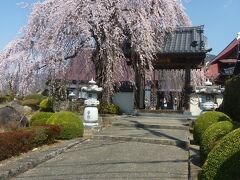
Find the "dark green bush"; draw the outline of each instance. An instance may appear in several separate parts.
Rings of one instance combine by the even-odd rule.
[[[239,172],[240,166],[240,129],[236,129],[225,136],[221,139],[219,143],[215,146],[209,154],[207,159],[203,166],[201,176],[200,174],[200,179],[203,180],[239,180],[240,178],[240,170]]]
[[[48,144],[55,142],[55,140],[58,136],[59,137],[61,130],[59,126],[55,125],[44,125],[43,127],[48,129],[47,133],[48,137],[47,145]]]
[[[230,121],[232,122],[231,118],[230,118],[225,114],[221,112],[211,111],[205,113],[200,115],[196,120],[195,122],[194,129],[193,133],[194,141],[196,144],[200,144],[202,139],[202,136],[205,130],[211,125],[217,122],[222,121]]]
[[[46,125],[47,120],[55,113],[49,112],[37,112],[35,113],[34,113],[30,120],[30,124],[31,126],[35,126]]]
[[[42,100],[39,106],[41,111],[49,112],[53,112],[53,102],[51,98],[47,98],[43,100]]]
[[[46,98],[46,97],[40,94],[32,94],[27,96],[23,99],[22,104],[22,105],[31,107],[32,108],[35,110],[39,109],[40,102],[44,99]]]
[[[225,113],[229,115],[234,121],[239,121],[240,123],[240,94],[239,96],[240,88],[240,75],[237,76],[232,78],[226,81],[225,86],[224,101],[224,105],[223,109]]]
[[[0,103],[3,103],[12,101],[14,98],[13,97],[9,95],[4,95],[6,96],[1,96],[0,99]]]
[[[53,142],[54,142],[55,138],[57,138],[60,134],[60,127],[55,125],[46,125],[42,126],[37,126],[29,128],[28,130],[32,131],[34,135],[32,142],[33,147],[37,147],[44,144],[49,144]]]
[[[34,148],[44,144],[49,144],[54,142],[56,137],[58,137],[60,133],[60,127],[56,126],[46,125],[48,126],[43,126],[27,128],[17,131],[6,132],[0,133],[0,145],[1,143],[0,150],[0,161],[6,159],[24,152],[26,152]]]
[[[218,142],[226,135],[231,132],[234,128],[233,124],[231,122],[227,121],[222,121],[213,124],[206,129],[203,135],[201,144],[200,149],[200,155],[202,164],[204,163],[207,158],[207,156],[209,153]]]
[[[37,94],[31,94],[25,97],[24,96],[24,100],[31,99],[35,99],[39,100],[40,103],[43,99],[47,98],[46,97],[40,94],[35,93]]]
[[[6,132],[0,133],[0,145],[1,143],[0,150],[0,160],[3,160],[11,157],[15,155],[18,155],[23,152],[27,152],[28,150],[32,149],[33,146],[32,146],[31,142],[33,138],[33,133],[34,132],[21,130],[21,131]]]
[[[113,104],[100,104],[98,108],[99,112],[99,113],[104,114],[119,114],[120,109],[117,105]]]
[[[55,113],[48,119],[47,124],[57,125],[60,126],[61,130],[61,132],[59,138],[60,139],[70,139],[78,137],[83,136],[84,130],[84,128],[83,123],[79,116],[71,112],[66,112],[59,112]]]

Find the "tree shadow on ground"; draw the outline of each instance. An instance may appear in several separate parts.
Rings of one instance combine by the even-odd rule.
[[[156,131],[148,127],[144,124],[134,120],[130,120],[130,122],[134,123],[136,128],[140,128],[147,131],[152,134],[159,137],[165,137],[172,140],[177,141],[184,142],[184,141],[180,139],[166,134],[158,131]],[[180,147],[185,150],[188,150],[188,147],[185,147],[177,146]]]

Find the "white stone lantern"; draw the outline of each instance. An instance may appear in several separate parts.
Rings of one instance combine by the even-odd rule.
[[[76,95],[75,96],[74,92],[71,92],[69,95],[70,100],[74,99]]]
[[[83,115],[84,119],[84,125],[86,126],[95,127],[93,126],[98,126],[98,112],[97,105],[99,105],[100,104],[98,100],[97,99],[97,94],[102,91],[102,88],[97,86],[95,81],[92,79],[88,84],[87,86],[81,88],[82,91],[87,93],[87,98],[84,102],[84,104],[85,106]]]
[[[190,107],[192,114],[197,115],[198,115],[203,112],[208,111],[212,111],[219,107],[219,106],[222,102],[223,98],[224,87],[223,89],[221,86],[212,85],[214,84],[208,80],[207,81],[203,83],[205,84],[202,86],[196,86],[195,89],[195,94],[192,94],[192,98]]]

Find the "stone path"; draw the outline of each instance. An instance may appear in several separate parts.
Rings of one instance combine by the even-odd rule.
[[[176,179],[189,179],[189,165],[188,161],[189,157],[188,144],[189,146],[188,122],[185,117],[177,118],[175,116],[149,117],[119,117],[115,122],[113,122],[112,127],[107,128],[98,134],[94,135],[93,139],[78,144],[61,154],[14,178],[13,179],[80,179],[161,179],[165,180]]]
[[[24,180],[31,179],[188,179],[188,162],[187,158],[188,156],[187,152],[173,146],[166,147],[166,146],[154,144],[147,144],[136,142],[125,142],[119,141],[115,142],[106,140],[102,141],[89,141],[78,145],[53,159],[52,159],[21,175],[13,179],[20,179]]]

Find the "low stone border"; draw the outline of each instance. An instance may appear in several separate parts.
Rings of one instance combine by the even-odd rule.
[[[68,140],[52,146],[53,147],[49,146],[46,148],[39,147],[39,150],[33,151],[35,150],[33,150],[22,155],[18,157],[14,157],[10,159],[5,160],[1,162],[0,163],[0,180],[4,180],[9,179],[18,175],[30,169],[35,167],[40,164],[48,160],[53,158],[69,149],[74,146],[83,142],[87,140],[86,138],[77,138],[79,139]]]

